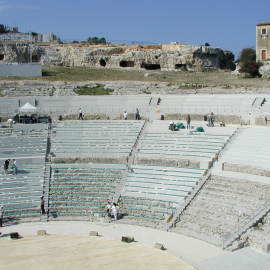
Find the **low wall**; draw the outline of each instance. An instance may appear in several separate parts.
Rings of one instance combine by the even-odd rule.
[[[226,124],[241,124],[241,117],[236,115],[215,115],[215,122],[218,123],[222,121]],[[165,120],[174,120],[178,119],[181,120],[185,120],[187,116],[186,114],[168,114],[165,116]],[[204,119],[204,115],[200,114],[190,114],[191,118],[191,122],[192,120],[199,121],[203,121]]]
[[[204,162],[198,160],[184,159],[170,159],[158,157],[150,157],[152,156],[147,157],[143,157],[137,156],[136,159],[136,164],[147,165],[151,165],[166,166],[171,167],[171,166],[175,167],[190,168],[210,168],[212,164],[212,162],[207,162],[207,164]]]
[[[0,64],[0,77],[33,77],[42,76],[42,68],[40,64]]]
[[[127,156],[125,155],[101,155],[103,154],[98,155],[98,154],[90,156],[82,155],[78,156],[74,155],[70,155],[66,154],[68,155],[63,155],[55,157],[52,157],[52,162],[57,163],[83,163],[87,162],[98,163],[103,163],[108,164],[106,163],[113,164],[126,164],[127,160]]]
[[[230,171],[234,172],[245,173],[254,175],[270,177],[270,170],[258,168],[248,165],[236,164],[224,162],[222,165],[222,169],[225,171]]]

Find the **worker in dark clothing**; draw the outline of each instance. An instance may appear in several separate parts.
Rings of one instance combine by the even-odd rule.
[[[46,214],[45,207],[45,203],[44,196],[42,196],[41,199],[41,205],[40,203],[41,207],[41,211],[42,215]]]

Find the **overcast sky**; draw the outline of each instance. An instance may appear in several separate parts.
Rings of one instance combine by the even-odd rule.
[[[0,23],[12,26],[18,26],[22,32],[31,31],[45,33],[53,32],[58,35],[64,40],[83,40],[90,36],[104,37],[108,40],[116,42],[133,41],[140,41],[158,43],[167,43],[175,41],[196,45],[200,45],[207,42],[214,46],[233,51],[237,57],[242,48],[249,47],[255,48],[255,28],[257,23],[261,22],[270,21],[270,0],[258,0],[254,1],[242,0],[228,0],[224,1],[218,0],[132,0],[64,0],[0,0]]]

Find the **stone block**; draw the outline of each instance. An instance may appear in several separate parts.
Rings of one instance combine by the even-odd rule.
[[[46,230],[38,230],[37,233],[38,236],[43,236],[47,235],[47,234]]]
[[[264,244],[263,248],[263,252],[268,253],[270,253],[270,242],[268,242]]]
[[[122,236],[122,237],[121,241],[124,242],[129,243],[134,242],[134,237],[130,236]]]
[[[19,239],[20,237],[19,233],[17,232],[11,232],[10,234],[10,238],[13,239]]]
[[[155,243],[154,246],[154,248],[161,250],[165,250],[165,248],[163,244],[159,243]]]
[[[90,231],[89,236],[98,236],[98,232],[94,231]]]

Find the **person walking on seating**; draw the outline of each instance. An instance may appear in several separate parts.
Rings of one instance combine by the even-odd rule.
[[[6,175],[8,172],[9,167],[10,159],[6,159],[8,160],[5,160],[4,165],[4,171]]]
[[[0,227],[4,226],[3,225],[3,220],[4,210],[4,206],[2,205],[0,205]]]
[[[135,117],[136,120],[140,120],[141,119],[140,114],[138,108],[136,108],[136,112]]]
[[[214,127],[214,125],[215,117],[213,112],[211,112],[210,117],[210,123],[211,125],[209,126]]]
[[[40,206],[42,215],[46,214],[45,207],[45,203],[44,196],[42,196],[41,199]]]
[[[83,120],[83,113],[81,107],[79,110],[79,120]]]
[[[186,123],[187,129],[190,129],[190,126],[191,118],[189,113],[186,118]]]
[[[16,175],[18,171],[17,167],[17,163],[15,159],[13,159],[12,162],[12,166],[11,167],[13,176],[14,175]]]

